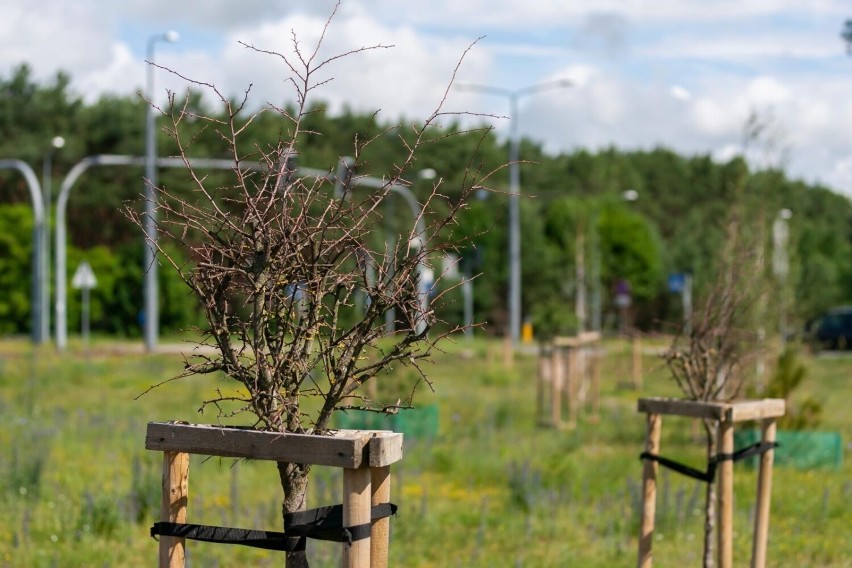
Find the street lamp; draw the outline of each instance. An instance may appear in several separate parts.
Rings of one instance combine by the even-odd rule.
[[[173,30],[164,33],[150,36],[147,41],[146,59],[147,63],[146,94],[148,101],[146,121],[145,202],[144,227],[145,236],[144,263],[145,276],[144,291],[144,331],[146,350],[150,352],[156,348],[158,325],[157,266],[155,258],[157,234],[156,227],[155,187],[157,183],[156,174],[156,152],[155,119],[153,103],[154,97],[154,48],[156,43],[161,41],[171,43],[179,41],[179,34]]]
[[[559,88],[573,87],[573,81],[562,79],[542,83],[514,90],[475,84],[458,84],[458,88],[471,91],[477,91],[506,97],[509,101],[510,110],[509,161],[510,190],[509,201],[509,252],[510,274],[508,298],[508,305],[510,314],[509,331],[513,345],[517,345],[520,339],[521,317],[521,244],[519,199],[520,191],[519,147],[518,102],[521,97]]]
[[[49,282],[49,267],[51,254],[50,247],[50,223],[52,199],[52,160],[55,153],[65,145],[65,139],[61,136],[54,136],[51,140],[50,147],[43,157],[42,188],[42,193],[45,222],[42,228],[42,247],[43,245],[41,276],[45,282]],[[41,304],[40,308],[39,335],[41,343],[49,338],[50,332],[49,287],[45,284],[40,291]]]
[[[783,208],[777,214],[772,226],[773,240],[773,257],[772,262],[773,272],[777,279],[780,288],[779,309],[779,329],[781,344],[785,344],[786,336],[786,283],[789,270],[789,261],[787,247],[789,236],[788,220],[793,216],[791,209]]]
[[[0,159],[0,170],[9,169],[16,169],[23,175],[31,197],[33,210],[33,235],[31,304],[32,320],[32,338],[34,343],[41,343],[42,338],[39,337],[41,316],[41,310],[45,309],[40,304],[44,295],[43,291],[47,284],[43,276],[43,269],[45,264],[43,259],[44,247],[41,242],[43,234],[44,215],[43,206],[43,194],[37,178],[31,167],[24,161],[16,159]]]

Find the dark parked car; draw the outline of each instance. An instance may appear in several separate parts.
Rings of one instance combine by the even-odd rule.
[[[811,321],[807,328],[806,336],[811,344],[817,348],[840,349],[847,349],[852,348],[852,306],[842,306],[831,309],[823,315]]]

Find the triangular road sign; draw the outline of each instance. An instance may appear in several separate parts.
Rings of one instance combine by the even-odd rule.
[[[71,283],[72,287],[76,289],[90,289],[97,286],[97,280],[91,267],[87,261],[83,260],[78,266],[73,276]]]

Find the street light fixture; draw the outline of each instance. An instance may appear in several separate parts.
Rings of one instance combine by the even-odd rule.
[[[509,252],[510,274],[508,298],[509,315],[509,330],[513,346],[517,345],[520,339],[521,317],[521,243],[519,197],[521,189],[520,184],[519,153],[518,102],[522,97],[554,89],[571,87],[575,84],[566,78],[542,83],[514,90],[484,85],[462,83],[457,85],[459,89],[481,92],[506,97],[509,101],[510,110],[509,161],[510,190],[509,201]]]
[[[146,351],[150,352],[155,349],[157,340],[159,312],[158,307],[156,249],[157,232],[156,225],[155,189],[157,185],[155,119],[153,103],[154,99],[154,47],[157,42],[173,43],[179,41],[179,35],[175,30],[150,36],[147,41],[146,58],[147,63],[146,88],[147,105],[146,120],[145,203],[144,228],[146,242],[144,252],[145,281],[144,286],[144,331]]]
[[[51,254],[50,247],[50,236],[51,230],[50,225],[52,198],[52,162],[54,154],[65,145],[65,139],[61,136],[54,136],[51,140],[50,147],[43,157],[42,188],[42,193],[45,222],[42,228],[42,247],[43,245],[41,276],[45,283],[49,281],[49,267]],[[50,337],[50,301],[49,287],[46,283],[41,287],[40,294],[39,342],[43,342]]]

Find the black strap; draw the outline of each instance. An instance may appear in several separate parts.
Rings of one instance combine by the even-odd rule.
[[[686,465],[661,456],[655,455],[648,452],[644,452],[640,455],[640,459],[647,459],[651,461],[655,461],[667,468],[692,478],[709,483],[713,478],[715,474],[715,462],[711,460],[707,472],[701,471]]]
[[[205,542],[240,545],[269,550],[292,552],[305,550],[305,538],[290,538],[290,536],[280,532],[232,528],[215,526],[166,522],[155,522],[150,531],[152,537],[161,536],[178,537]]]
[[[724,461],[739,461],[757,455],[764,453],[779,446],[778,442],[759,442],[729,454],[720,453],[709,460],[707,471],[701,471],[676,461],[646,452],[640,453],[640,459],[646,459],[657,462],[661,465],[679,473],[706,483],[709,483],[713,481],[718,463]]]
[[[370,537],[372,522],[396,514],[397,506],[391,502],[371,507],[371,523],[348,527],[343,526],[343,505],[338,505],[287,514],[284,519],[285,532],[280,532],[167,522],[155,522],[150,531],[152,538],[158,535],[184,538],[205,542],[240,545],[264,549],[291,552],[305,550],[306,538],[329,541],[350,543]]]
[[[732,454],[718,454],[715,461],[725,461],[730,460],[735,462],[743,460],[753,456],[762,454],[770,450],[780,446],[780,444],[776,442],[758,442],[736,451]]]

